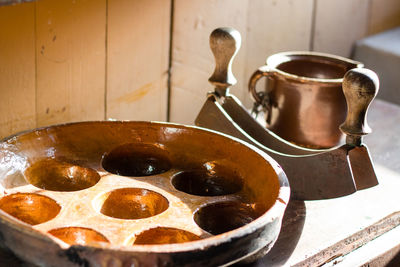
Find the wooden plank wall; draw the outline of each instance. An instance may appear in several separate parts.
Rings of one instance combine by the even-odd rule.
[[[36,126],[35,80],[35,45],[34,10],[35,6],[31,2],[27,4],[0,8],[0,48],[0,138],[21,130],[28,129]]]
[[[120,0],[108,0],[108,27],[107,58],[106,118],[145,120],[160,120],[165,121],[167,117],[167,86],[169,51],[170,13],[171,1],[161,0],[144,1]]]
[[[312,50],[334,54],[346,57],[350,56],[352,50],[352,46],[355,41],[367,35],[369,4],[369,2],[364,0],[354,0],[350,1],[346,0],[337,0],[333,1],[329,0],[317,0],[315,8],[315,28],[313,37]]]
[[[172,56],[172,66],[170,110],[170,120],[174,122],[193,124],[194,118],[204,102],[206,93],[210,90],[210,85],[207,80],[213,71],[214,63],[214,58],[209,48],[209,35],[214,28],[225,26],[229,26],[234,27],[242,33],[242,39],[245,40],[246,32],[247,10],[248,2],[240,0],[193,0],[189,1],[183,0],[175,0],[172,41],[173,45]],[[233,69],[239,82],[237,87],[244,88],[243,80],[245,61],[245,42],[241,50],[237,55],[233,65]]]
[[[285,0],[276,1],[262,0],[245,1],[199,0],[194,1],[176,0],[175,5],[173,38],[172,65],[171,110],[170,117],[172,121],[188,124],[192,124],[195,117],[204,102],[206,93],[212,89],[207,80],[214,69],[214,59],[209,47],[208,37],[214,28],[222,26],[228,26],[236,28],[242,34],[242,46],[234,61],[233,70],[238,82],[236,86],[232,87],[232,92],[245,102],[250,103],[246,87],[247,79],[257,68],[263,64],[267,55],[279,51],[295,49],[308,50],[309,46],[313,4],[312,0],[289,1]],[[192,10],[196,10],[196,15],[193,14]]]
[[[106,0],[61,1],[42,0],[36,2],[36,29],[37,85],[36,89],[37,117],[37,126],[42,126],[65,122],[84,120],[98,120],[104,118],[105,46]]]
[[[400,0],[373,0],[370,2],[369,15],[368,30],[368,34],[375,34],[386,30],[392,28],[400,26]]]
[[[267,56],[280,51],[297,50],[313,50],[349,56],[354,41],[367,35],[400,25],[400,5],[398,0],[246,0],[72,0],[42,0],[33,2],[0,7],[0,138],[24,130],[40,126],[73,121],[112,119],[151,120],[170,121],[191,124],[205,99],[206,92],[212,89],[207,81],[214,68],[214,60],[208,45],[209,34],[215,27],[228,26],[237,28],[242,33],[242,47],[232,67],[239,83],[231,90],[248,106],[252,105],[246,87],[248,78],[255,69],[264,63]]]

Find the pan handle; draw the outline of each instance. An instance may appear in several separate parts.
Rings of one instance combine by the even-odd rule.
[[[340,125],[340,129],[346,136],[346,144],[353,146],[362,146],[362,137],[372,131],[367,122],[367,114],[370,104],[377,94],[379,90],[379,78],[374,71],[364,68],[356,68],[350,70],[345,74],[342,85],[347,104],[347,109],[348,111],[346,119],[344,123]]]
[[[237,53],[241,45],[241,37],[240,33],[236,30],[232,28],[226,27],[218,28],[213,31],[210,36],[210,47],[214,55],[216,64],[214,72],[210,78],[209,77],[209,81],[215,88],[215,92],[220,96],[225,96],[228,92],[230,86],[234,85],[237,81],[232,72],[232,65],[233,59]]]

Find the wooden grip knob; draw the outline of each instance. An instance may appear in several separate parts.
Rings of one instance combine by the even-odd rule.
[[[340,130],[347,135],[346,142],[348,145],[360,146],[362,142],[362,136],[371,132],[371,128],[368,126],[367,119],[367,112],[371,102],[377,94],[379,89],[379,79],[375,72],[365,68],[356,68],[351,70],[350,70],[345,74],[342,85],[347,104],[348,110],[347,116],[345,122],[340,126]]]
[[[241,43],[241,37],[240,33],[236,30],[232,28],[217,28],[211,33],[210,38],[210,47],[214,55],[216,64],[215,69],[213,75],[209,78],[209,82],[215,86],[216,90],[220,95],[225,95],[227,90],[229,86],[236,84],[236,80],[232,72],[232,64],[234,56],[236,55],[240,47]]]

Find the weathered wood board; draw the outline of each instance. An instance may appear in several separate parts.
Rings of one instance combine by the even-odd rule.
[[[167,87],[169,52],[170,18],[170,0],[145,1],[133,0],[108,0],[107,47],[107,76],[106,99],[106,118],[137,120],[154,120],[165,121],[167,117],[167,99],[168,91]]]
[[[312,26],[313,0],[290,1],[272,1],[258,0],[256,1],[249,1],[248,15],[247,38],[243,41],[247,43],[245,71],[244,79],[243,83],[244,89],[239,97],[247,107],[251,107],[252,100],[247,90],[247,84],[254,71],[265,63],[267,57],[275,53],[287,51],[310,51]],[[261,90],[262,82],[258,86]],[[236,94],[236,90],[233,90],[234,94]]]
[[[177,0],[175,3],[172,40],[173,45],[172,56],[172,66],[170,110],[170,120],[174,122],[193,124],[195,118],[201,107],[206,95],[212,88],[208,81],[213,71],[214,65],[214,58],[209,46],[209,36],[213,29],[220,27],[235,27],[241,34],[244,41],[246,37],[247,1],[235,0],[236,1],[228,0],[219,1],[213,0],[197,0],[193,1]],[[243,78],[245,62],[245,43],[236,56],[233,66],[233,70],[239,83],[235,86],[233,90],[239,90],[244,86]]]
[[[254,0],[250,1],[232,0],[170,0],[166,1],[88,0],[42,0],[1,7],[0,52],[0,112],[0,136],[6,136],[22,130],[39,126],[72,121],[108,119],[155,120],[167,120],[169,116],[171,121],[192,124],[205,98],[206,91],[213,90],[207,80],[214,68],[214,60],[208,44],[208,36],[214,28],[224,26],[234,27],[242,33],[242,46],[232,68],[239,83],[231,91],[242,100],[247,107],[251,107],[251,99],[247,91],[247,81],[256,68],[263,64],[268,56],[276,52],[294,50],[313,50],[349,56],[353,42],[362,37],[400,25],[400,2],[396,0],[354,0],[350,1],[308,0]],[[22,2],[5,0],[3,4]],[[169,54],[171,37],[172,41],[171,58]],[[168,76],[172,84],[169,88]]]
[[[172,62],[171,111],[171,121],[183,123],[192,124],[204,101],[206,93],[212,89],[211,85],[207,82],[213,71],[214,65],[214,59],[209,47],[208,37],[214,28],[227,26],[236,28],[242,34],[242,46],[233,63],[233,71],[239,83],[230,90],[244,102],[246,106],[250,106],[251,101],[247,89],[247,83],[250,76],[257,68],[265,63],[266,57],[278,51],[293,50],[308,50],[310,39],[312,6],[312,0],[293,1],[289,0],[279,1],[265,1],[261,0],[251,1],[189,1],[175,1],[174,20]]]
[[[356,266],[367,267],[391,267],[400,266],[400,227],[397,227],[392,230],[382,235],[363,246],[351,253],[337,258],[325,266],[323,267],[352,267]]]
[[[396,27],[400,26],[400,1],[396,0],[370,0],[368,31],[367,35],[371,35]]]
[[[22,5],[0,7],[0,108],[0,139],[13,133],[35,127],[36,123],[35,86],[36,81],[35,72],[35,30],[33,22],[34,18],[34,3],[29,3]]]
[[[100,120],[104,118],[105,59],[106,0],[78,0],[74,1],[66,0],[55,1],[49,0],[36,1],[36,35],[37,79],[36,97],[37,107],[37,126],[41,126],[73,121],[94,120]]]
[[[346,0],[338,0],[334,1],[326,0],[316,0],[315,21],[313,43],[313,51],[324,52],[346,57],[350,57],[353,45],[355,41],[365,36],[367,32],[368,12],[369,2],[364,0],[354,0],[350,1]]]

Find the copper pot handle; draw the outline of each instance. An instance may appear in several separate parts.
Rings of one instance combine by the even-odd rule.
[[[275,72],[272,70],[266,65],[264,65],[257,69],[252,75],[249,81],[248,88],[250,94],[255,102],[255,107],[257,107],[261,105],[262,107],[267,113],[268,118],[270,118],[271,114],[271,102],[270,98],[269,93],[272,90],[257,92],[256,87],[257,81],[263,77],[271,77],[271,75]],[[270,119],[267,119],[267,123],[268,123]],[[257,108],[253,108],[253,112],[255,109]]]

